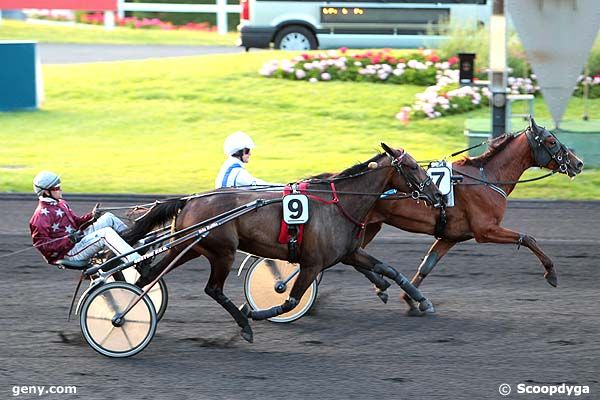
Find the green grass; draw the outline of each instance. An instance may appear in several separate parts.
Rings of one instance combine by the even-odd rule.
[[[60,26],[41,24],[35,24],[18,21],[4,20],[0,22],[0,40],[35,40],[41,42],[64,43],[113,44],[141,44],[164,45],[235,45],[237,33],[229,33],[225,35],[220,35],[215,32],[207,32],[184,30],[171,31],[152,29],[136,29],[117,27],[113,30],[108,31],[101,26],[79,24],[71,26],[67,25]]]
[[[393,117],[402,105],[410,103],[421,87],[362,83],[320,82],[315,84],[259,77],[257,71],[265,61],[274,58],[288,58],[289,54],[273,52],[252,53],[173,59],[92,64],[47,66],[43,68],[46,100],[41,111],[0,114],[0,191],[30,192],[32,178],[39,170],[49,169],[62,174],[64,192],[121,193],[192,193],[212,188],[214,179],[223,160],[222,145],[225,136],[237,130],[243,130],[252,135],[257,145],[248,168],[255,175],[272,182],[289,182],[315,173],[340,170],[374,155],[381,140],[394,147],[404,147],[418,159],[439,158],[466,146],[463,128],[465,117],[486,116],[487,110],[429,121],[416,119],[405,128]],[[589,170],[572,183],[565,176],[555,176],[538,184],[520,185],[512,198],[600,199],[600,172]],[[566,117],[578,117],[583,109],[581,99],[572,99]],[[538,99],[535,110],[542,119],[549,114]],[[598,110],[599,100],[593,103]]]

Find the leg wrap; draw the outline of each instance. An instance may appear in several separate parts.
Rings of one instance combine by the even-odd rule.
[[[432,251],[433,252],[428,253],[423,260],[418,269],[418,273],[423,277],[426,277],[433,269],[437,263],[438,261],[438,256],[436,252]]]
[[[294,298],[290,297],[283,305],[276,306],[265,310],[250,311],[249,316],[254,320],[262,320],[274,317],[282,314],[292,310],[299,302]]]
[[[375,273],[367,269],[362,268],[358,267],[359,271],[364,274],[367,279],[376,286],[379,290],[384,291],[389,288],[391,284],[383,278],[383,276],[377,273]]]
[[[414,300],[420,302],[426,299],[422,294],[407,278],[390,266],[382,263],[379,263],[374,266],[373,272],[380,273],[394,280],[406,293],[410,297]]]
[[[238,309],[231,301],[228,297],[224,295],[220,289],[207,288],[205,288],[205,292],[226,310],[233,317],[236,322],[240,327],[244,327],[248,325],[248,320]]]

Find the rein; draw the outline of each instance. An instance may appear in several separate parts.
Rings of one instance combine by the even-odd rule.
[[[3,258],[29,251],[36,248],[36,247],[40,247],[49,244],[53,243],[57,241],[62,240],[68,237],[68,235],[64,235],[66,236],[59,237],[37,245],[29,245],[24,249],[19,250],[17,251],[2,255],[0,255],[0,258]]]
[[[522,180],[512,181],[490,181],[483,179],[478,178],[468,174],[457,171],[462,175],[479,182],[481,183],[458,183],[461,185],[479,185],[483,184],[498,185],[511,185],[521,183],[526,183],[540,180],[551,176],[558,172],[558,170],[554,170],[539,177]]]
[[[358,235],[364,230],[366,226],[366,222],[361,222],[356,219],[351,215],[347,211],[340,202],[337,193],[334,181],[330,182],[330,186],[332,194],[332,200],[327,201],[317,196],[312,195],[308,195],[309,198],[327,205],[335,204],[343,215],[350,221],[360,228]]]

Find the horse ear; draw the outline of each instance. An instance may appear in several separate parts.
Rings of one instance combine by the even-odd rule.
[[[537,132],[539,129],[535,122],[533,117],[531,115],[529,116],[530,122],[530,127],[532,131]]]
[[[392,150],[388,145],[384,144],[386,143],[381,142],[380,144],[383,149],[386,153],[392,157],[396,156],[394,154],[393,148]]]

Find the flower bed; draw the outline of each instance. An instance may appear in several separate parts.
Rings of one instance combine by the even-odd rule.
[[[490,93],[487,87],[480,88],[475,86],[467,86],[459,87],[458,80],[459,71],[455,70],[445,70],[437,75],[437,84],[426,88],[425,91],[416,95],[416,102],[411,106],[403,107],[396,117],[405,123],[412,116],[419,118],[437,118],[442,116],[461,113],[476,109],[488,104]]]
[[[415,103],[409,106],[404,106],[395,117],[406,123],[411,117],[432,119],[447,115],[463,113],[489,105],[490,90],[486,87],[469,86],[459,87],[459,72],[457,68],[458,58],[454,56],[444,61],[431,50],[426,50],[408,55],[398,55],[388,49],[358,53],[349,53],[345,47],[337,51],[333,50],[325,53],[311,54],[302,54],[289,60],[272,60],[263,65],[259,73],[266,77],[306,81],[313,83],[321,81],[342,81],[408,84],[428,86],[424,92],[417,94]],[[529,77],[508,77],[507,84],[511,94],[530,94],[537,95],[541,92],[534,74]],[[573,96],[582,96],[584,83],[589,85],[589,98],[600,98],[600,76],[590,77],[579,77]]]
[[[458,71],[447,71],[443,74],[438,76],[438,84],[429,87],[422,93],[417,94],[415,103],[410,106],[405,106],[397,113],[396,118],[406,123],[410,117],[434,119],[442,116],[461,113],[489,105],[490,92],[487,87],[468,86],[458,87]],[[541,93],[534,74],[528,78],[510,77],[506,80],[511,94],[530,94],[537,95]],[[573,95],[579,97],[583,96],[583,85],[587,84],[589,88],[589,98],[600,98],[600,76],[590,77],[580,76]]]
[[[577,86],[574,93],[575,96],[582,97],[584,93],[584,84],[588,86],[589,90],[588,94],[589,98],[593,99],[600,98],[600,74],[595,76],[591,77],[580,76],[578,79]]]
[[[128,27],[138,29],[150,29],[173,30],[184,30],[207,31],[216,31],[216,26],[211,26],[208,22],[198,23],[190,22],[184,25],[174,25],[170,22],[161,21],[159,18],[147,18],[127,17],[125,18],[116,18],[115,22],[117,26]],[[104,13],[96,12],[98,13],[86,13],[78,15],[78,22],[87,24],[100,25],[104,24]]]
[[[439,71],[455,68],[458,60],[456,57],[443,61],[431,51],[426,51],[403,56],[394,53],[388,49],[351,54],[343,47],[338,52],[334,50],[318,54],[303,54],[290,60],[274,60],[266,63],[258,73],[266,77],[280,78],[312,82],[337,80],[342,81],[369,82],[381,82],[398,84],[431,85],[436,84],[436,76]]]

